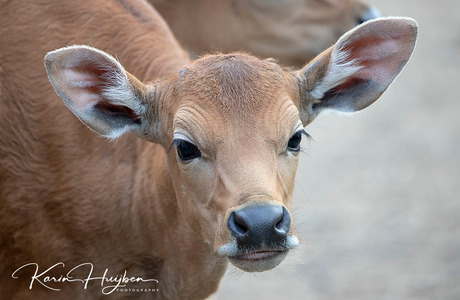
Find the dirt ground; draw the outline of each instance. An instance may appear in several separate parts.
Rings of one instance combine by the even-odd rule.
[[[460,0],[393,0],[369,1],[378,6],[385,15],[410,16],[417,20],[420,27],[419,40],[414,55],[406,68],[380,100],[365,111],[350,117],[330,114],[320,117],[306,129],[314,137],[314,142],[304,143],[305,151],[301,157],[294,197],[294,218],[304,247],[290,254],[289,258],[274,270],[259,274],[247,274],[232,268],[223,279],[219,291],[213,299],[307,299],[322,300],[335,299],[371,300],[389,299],[421,299],[460,300],[460,99],[458,92],[460,85]]]

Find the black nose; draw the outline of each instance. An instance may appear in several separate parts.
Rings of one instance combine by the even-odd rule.
[[[245,246],[253,248],[261,247],[263,245],[270,246],[277,243],[281,243],[285,241],[290,229],[291,221],[290,214],[284,206],[276,205],[251,205],[231,213],[228,219],[227,225],[233,237],[235,237],[239,246]]]
[[[362,15],[358,17],[357,23],[360,24],[370,20],[378,18],[383,16],[379,9],[375,7],[371,6],[373,7],[369,7]]]

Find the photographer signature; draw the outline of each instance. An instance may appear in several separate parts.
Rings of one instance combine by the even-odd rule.
[[[123,274],[108,276],[108,269],[105,270],[102,276],[93,276],[94,267],[92,263],[83,263],[74,267],[65,275],[51,276],[46,274],[57,267],[65,267],[64,262],[58,262],[39,274],[39,265],[36,263],[29,263],[22,266],[15,270],[12,275],[13,279],[18,279],[17,272],[26,268],[34,268],[35,272],[31,277],[29,288],[31,290],[35,282],[53,291],[60,291],[60,289],[55,287],[50,286],[54,283],[77,282],[84,284],[84,289],[87,289],[89,281],[100,281],[103,295],[108,295],[120,288],[126,287],[127,283],[151,282],[158,283],[158,280],[154,279],[145,279],[141,277],[128,277],[126,269]],[[74,277],[75,272],[85,267],[89,267],[88,275],[83,278],[78,278]]]

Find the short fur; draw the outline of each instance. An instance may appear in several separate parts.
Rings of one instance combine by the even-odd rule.
[[[42,270],[62,261],[66,265],[47,274],[57,276],[82,263],[93,262],[96,276],[108,268],[110,273],[159,279],[157,293],[128,295],[142,299],[202,299],[215,292],[227,265],[227,257],[218,254],[219,247],[234,242],[225,222],[231,212],[253,203],[274,204],[290,207],[298,156],[286,147],[300,120],[307,125],[323,109],[343,102],[355,109],[361,109],[375,101],[398,73],[409,57],[415,43],[416,27],[414,21],[402,19],[382,19],[350,32],[344,41],[353,40],[348,50],[353,61],[360,61],[361,49],[373,49],[374,41],[394,52],[390,57],[376,57],[374,63],[378,68],[378,75],[366,65],[356,73],[361,79],[376,82],[357,92],[350,77],[338,86],[329,86],[321,99],[314,99],[311,92],[327,75],[334,47],[326,51],[305,68],[295,72],[283,69],[272,62],[241,54],[206,56],[194,62],[188,59],[159,15],[142,1],[125,2],[101,0],[70,1],[12,0],[0,7],[0,258],[0,299],[119,299],[128,296],[122,292],[103,297],[100,285],[94,282],[85,289],[79,284],[62,284],[60,292],[50,291],[37,283],[29,290],[32,269],[21,271],[16,279],[12,277],[14,270],[27,263],[37,262]],[[203,156],[186,164],[180,161],[175,148],[170,148],[175,133],[182,134],[199,146]],[[297,239],[292,225],[288,246],[295,247]],[[82,122],[107,137],[119,139],[112,142],[88,129]],[[70,110],[61,101],[48,81],[46,71],[52,84]],[[381,35],[378,29],[383,27],[390,36]],[[261,262],[258,267],[266,270],[270,267]],[[141,282],[128,287],[146,287]],[[88,62],[103,62],[102,67]],[[107,53],[118,57],[120,63]]]
[[[194,57],[217,50],[227,53],[238,51],[243,49],[259,57],[266,58],[274,57],[282,64],[292,66],[301,67],[312,58],[331,45],[344,33],[361,22],[378,17],[378,12],[374,7],[374,13],[370,13],[371,8],[364,1],[356,0],[305,0],[283,1],[249,0],[242,1],[228,0],[194,0],[149,0],[165,19],[180,42]]]

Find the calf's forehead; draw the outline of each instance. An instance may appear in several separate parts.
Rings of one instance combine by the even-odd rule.
[[[205,122],[215,121],[236,127],[240,126],[255,126],[259,123],[269,123],[279,126],[280,118],[297,118],[297,112],[292,98],[298,94],[298,87],[296,79],[291,73],[287,72],[271,60],[263,60],[244,54],[221,54],[203,57],[183,69],[177,79],[175,94],[179,105],[176,114],[185,115],[189,118],[201,119]],[[192,113],[195,109],[196,113]]]

